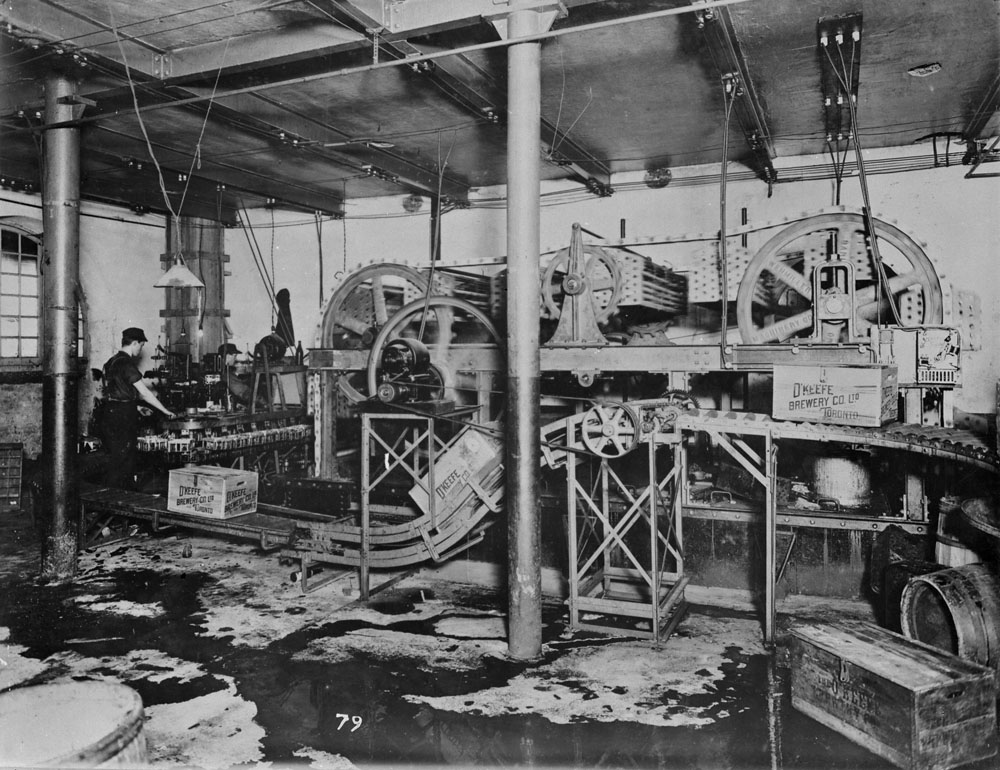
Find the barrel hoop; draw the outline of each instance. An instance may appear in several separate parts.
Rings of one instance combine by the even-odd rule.
[[[87,746],[51,761],[47,764],[59,766],[67,764],[79,764],[83,762],[100,763],[112,758],[134,741],[143,729],[144,721],[143,712],[141,708],[130,711],[128,715],[129,721],[119,725],[116,730]]]

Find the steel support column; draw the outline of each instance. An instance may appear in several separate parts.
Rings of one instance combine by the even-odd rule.
[[[78,308],[76,290],[79,278],[79,226],[80,132],[79,128],[61,127],[46,131],[44,135],[43,220],[45,236],[43,263],[43,372],[42,439],[45,468],[46,511],[51,515],[42,553],[42,576],[55,581],[71,579],[76,571],[77,534],[70,522],[76,520],[78,505],[76,450],[78,426],[78,372],[77,341]],[[56,71],[47,78],[45,89],[45,120],[47,124],[64,124],[79,117],[80,107],[75,105],[76,81]]]
[[[507,288],[508,362],[507,366],[509,405],[507,428],[506,474],[509,539],[509,628],[508,653],[514,659],[533,659],[541,654],[541,607],[540,522],[538,516],[540,433],[540,373],[538,303],[540,235],[539,230],[540,190],[540,41],[513,43],[508,49],[508,150],[507,171],[508,201],[507,222],[508,284]],[[511,40],[539,33],[546,16],[534,10],[515,10],[507,16],[507,34]]]

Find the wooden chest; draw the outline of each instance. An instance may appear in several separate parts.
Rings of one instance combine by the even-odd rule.
[[[911,770],[945,769],[993,756],[997,753],[996,684],[993,671],[871,624],[845,621],[836,625],[799,626],[791,631],[792,706],[896,765]]]
[[[896,368],[885,366],[803,366],[775,365],[773,375],[773,417],[777,419],[865,427],[879,427],[898,418],[898,385]]]
[[[214,466],[188,466],[183,468],[171,470],[168,477],[168,502],[167,507],[169,511],[213,518],[224,519],[257,511],[258,473]]]

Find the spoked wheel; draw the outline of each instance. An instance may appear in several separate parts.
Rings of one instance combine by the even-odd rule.
[[[502,410],[502,401],[493,382],[493,374],[502,371],[503,365],[501,340],[490,318],[475,306],[464,300],[445,296],[432,296],[413,301],[400,309],[381,330],[372,344],[367,372],[367,390],[374,395],[390,375],[382,370],[383,352],[400,340],[416,340],[429,354],[429,364],[435,375],[433,393],[428,392],[415,400],[430,400],[440,394],[457,406],[478,406],[478,421],[496,420]]]
[[[588,450],[600,457],[611,459],[622,457],[632,451],[638,445],[640,434],[639,416],[633,409],[623,403],[606,403],[594,405],[584,416],[580,423],[581,437]]]
[[[617,308],[621,292],[621,274],[618,264],[604,249],[594,246],[583,246],[587,258],[582,275],[575,275],[569,271],[569,249],[563,249],[549,262],[542,279],[543,305],[550,319],[560,318],[562,305],[565,297],[579,294],[589,288],[592,298],[594,312],[598,323],[606,322]]]
[[[426,294],[428,283],[426,277],[418,271],[405,265],[389,263],[364,267],[347,277],[326,303],[320,330],[320,346],[340,350],[369,350],[381,329],[409,300]],[[351,401],[358,402],[365,400],[371,392],[367,390],[365,372],[341,376],[338,381],[340,389]]]
[[[750,263],[738,289],[737,316],[742,342],[754,344],[776,342],[808,336],[813,332],[813,304],[819,299],[813,296],[813,269],[831,258],[852,263],[854,267],[854,328],[858,336],[865,337],[873,323],[895,324],[884,286],[879,289],[879,276],[866,250],[864,220],[861,214],[836,212],[809,217],[779,232],[761,248]],[[942,289],[936,270],[921,246],[903,231],[891,224],[875,218],[874,226],[888,283],[904,325],[939,324],[943,318]]]

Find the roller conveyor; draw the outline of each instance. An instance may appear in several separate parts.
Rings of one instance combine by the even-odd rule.
[[[779,421],[762,414],[714,411],[710,410],[687,410],[676,419],[678,427],[693,430],[712,428],[734,431],[753,427],[769,432],[775,438],[841,443],[852,445],[874,446],[911,452],[974,465],[986,470],[1000,471],[1000,458],[995,448],[991,447],[982,436],[964,430],[902,423],[892,423],[879,428],[862,428],[825,424]]]
[[[289,546],[295,527],[303,524],[338,521],[330,516],[264,504],[258,504],[258,511],[224,519],[218,519],[168,511],[166,497],[112,488],[85,485],[80,494],[81,522],[87,522],[101,516],[116,516],[150,524],[154,531],[177,527],[233,537],[258,543],[263,550],[272,550]],[[81,532],[81,541],[87,533]]]
[[[910,452],[959,462],[996,472],[1000,471],[1000,455],[982,436],[965,430],[894,422],[876,429],[824,424],[775,420],[768,415],[759,413],[679,408],[669,400],[648,399],[623,402],[634,415],[635,427],[647,426],[659,431],[677,429],[695,431],[714,430],[720,432],[770,436],[774,438],[845,444],[853,446],[872,446]],[[561,463],[567,453],[560,445],[566,443],[567,436],[586,419],[584,413],[543,426],[542,430],[543,460],[553,468]]]
[[[299,557],[307,555],[313,561],[349,567],[360,566],[364,532],[354,512],[346,516],[332,516],[260,503],[257,512],[219,519],[169,511],[165,497],[104,487],[90,487],[81,492],[81,520],[86,522],[102,516],[119,517],[150,524],[155,532],[173,526],[256,542],[263,550],[290,549]],[[502,480],[502,468],[497,464],[486,476],[482,486],[475,490],[470,487],[467,500],[449,515],[433,522],[428,515],[417,516],[408,522],[387,524],[373,522],[369,529],[367,562],[372,569],[394,569],[430,561],[441,562],[481,541],[485,530],[491,522],[486,517],[497,510]]]

